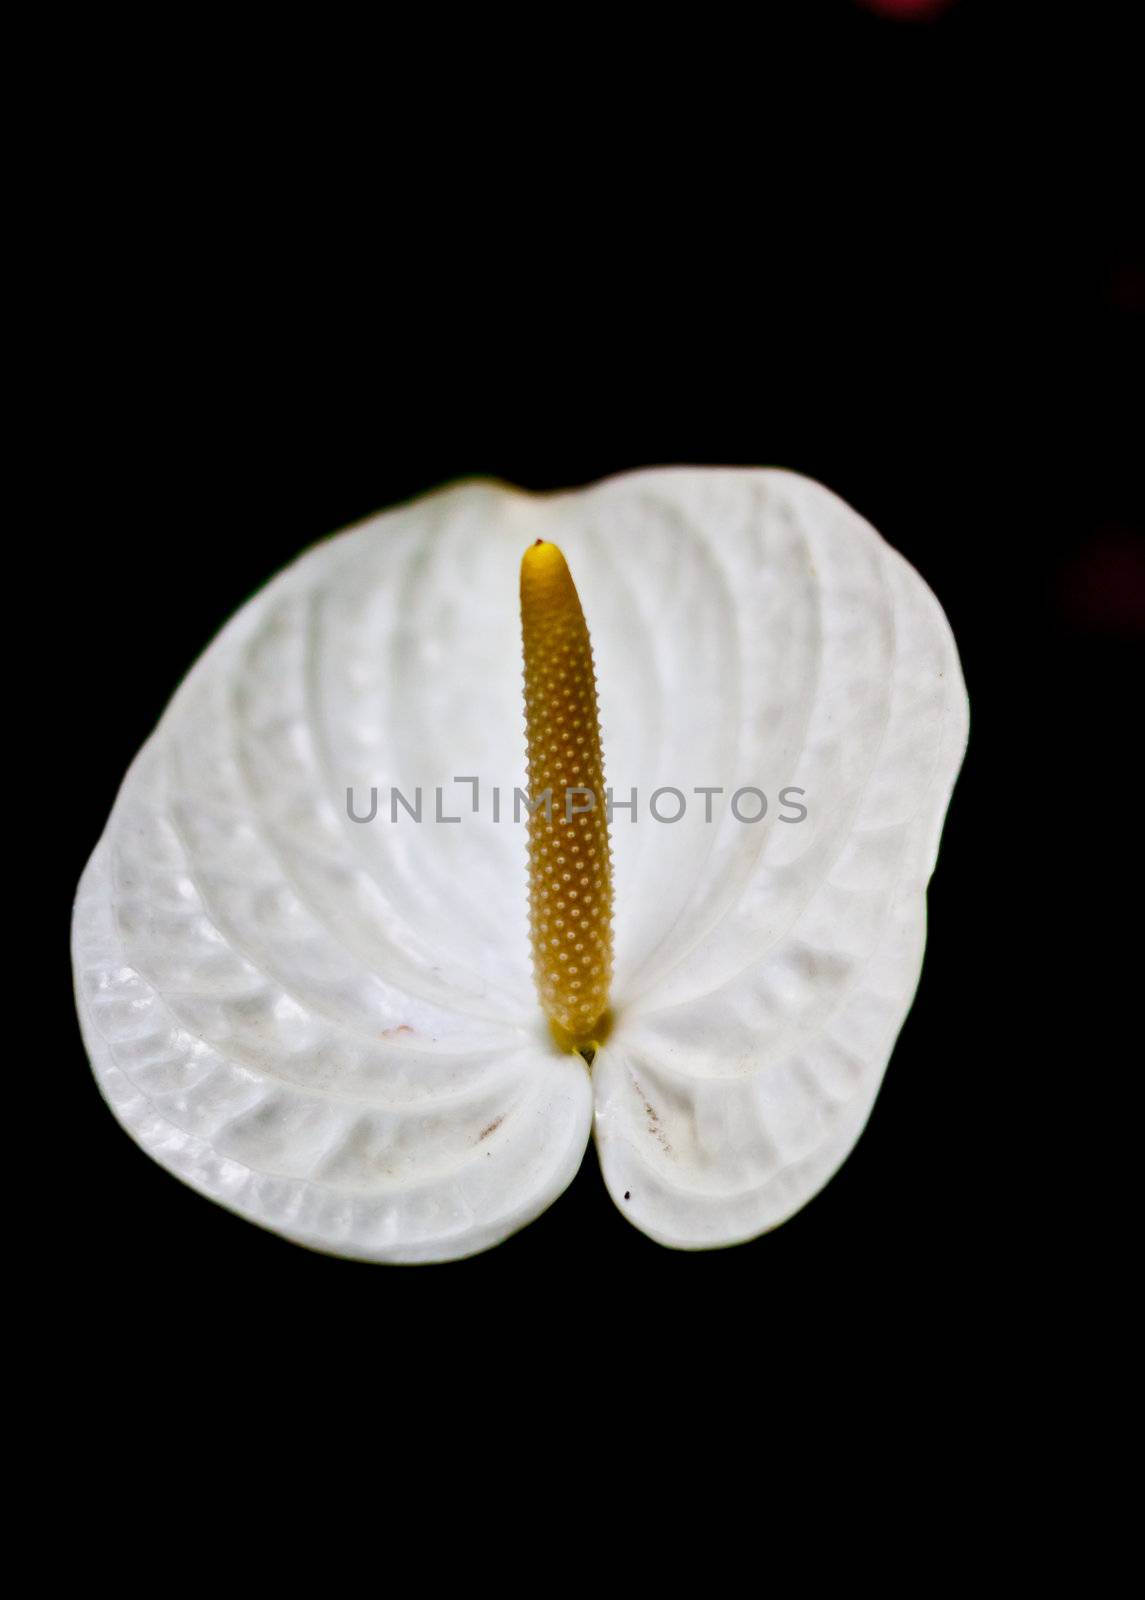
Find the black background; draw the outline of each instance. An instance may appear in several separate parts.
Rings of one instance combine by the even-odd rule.
[[[1108,777],[1114,697],[1127,684],[1142,630],[1139,409],[1144,283],[1129,176],[1134,159],[1120,10],[1088,9],[1085,24],[964,0],[930,23],[893,23],[846,4],[800,7],[801,20],[756,36],[684,37],[664,22],[637,48],[611,35],[408,41],[215,41],[185,76],[165,54],[123,94],[108,94],[69,152],[60,312],[72,331],[53,413],[81,508],[70,531],[68,650],[82,689],[69,737],[54,924],[63,1050],[54,1093],[66,1104],[67,1295],[79,1309],[97,1296],[118,1329],[154,1322],[204,1338],[237,1328],[299,1349],[318,1339],[444,1342],[465,1372],[481,1330],[518,1355],[566,1334],[645,1355],[712,1337],[731,1359],[768,1341],[871,1333],[937,1361],[952,1336],[966,1352],[1015,1340],[1015,1305],[1042,1282],[1041,1243],[1052,1233],[1057,1273],[1078,1263],[1072,1202],[1037,1178],[1040,1108],[1065,1095],[1072,1033],[1065,900],[1084,890],[1061,860],[1062,840]],[[971,703],[971,741],[931,890],[927,965],[866,1134],[829,1187],[777,1233],[729,1252],[664,1252],[630,1227],[607,1200],[591,1151],[574,1186],[536,1223],[488,1255],[442,1267],[378,1269],[311,1254],[242,1222],[183,1187],[132,1146],[98,1098],[72,1018],[63,938],[70,898],[125,770],[181,677],[227,617],[281,565],[318,537],[399,499],[474,472],[540,489],[574,485],[626,468],[675,462],[782,465],[819,478],[858,508],[917,566],[943,603],[960,644]]]

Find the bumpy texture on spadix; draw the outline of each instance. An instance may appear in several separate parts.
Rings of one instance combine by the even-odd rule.
[[[556,545],[539,539],[522,558],[520,579],[529,793],[529,909],[534,975],[544,1014],[577,1046],[591,1042],[608,1003],[612,963],[612,878],[597,696],[590,640],[580,601],[564,556]]]
[[[198,661],[130,770],[78,890],[73,940],[79,1018],[98,1082],[122,1125],[163,1167],[246,1218],[326,1251],[377,1261],[446,1260],[494,1245],[554,1201],[575,1174],[594,1128],[605,1181],[622,1215],[661,1243],[690,1249],[747,1239],[783,1221],[819,1191],[857,1142],[920,976],[928,883],[967,732],[967,701],[950,628],[924,581],[864,520],[823,487],[782,471],[682,469],[636,473],[568,494],[534,498],[492,483],[466,483],[387,513],[315,547],[246,604]],[[611,1026],[591,1066],[558,1046],[538,1006],[530,969],[523,823],[512,823],[512,794],[521,784],[520,553],[539,536],[565,551],[591,625],[609,782],[617,801],[638,790],[637,815],[615,810],[611,829],[616,906]],[[681,790],[688,808],[678,823],[655,822],[648,807],[657,788]],[[748,784],[769,800],[759,822],[737,821],[729,801]],[[151,604],[169,606],[171,576],[156,568]],[[100,714],[116,718],[115,682],[100,683]],[[398,804],[421,789],[420,823]],[[916,1053],[896,1070],[933,1071]],[[807,816],[779,798],[790,785]]]

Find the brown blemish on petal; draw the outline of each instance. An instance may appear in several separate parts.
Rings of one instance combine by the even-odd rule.
[[[645,1096],[643,1090],[637,1081],[633,1078],[632,1082],[643,1103],[643,1108],[647,1118],[647,1131],[655,1136],[662,1146],[666,1154],[672,1154],[672,1148],[659,1124],[660,1120],[659,1115]]]
[[[498,1117],[481,1131],[478,1142],[482,1142],[494,1132],[500,1126],[504,1119],[503,1115]]]

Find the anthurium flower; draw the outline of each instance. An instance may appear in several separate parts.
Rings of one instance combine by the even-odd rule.
[[[100,1087],[124,1128],[161,1164],[208,1197],[289,1238],[343,1256],[396,1263],[455,1259],[494,1245],[556,1201],[594,1136],[611,1197],[635,1226],[667,1246],[701,1249],[749,1239],[785,1220],[826,1184],[860,1136],[918,981],[925,938],[925,891],[967,735],[967,700],[950,627],[921,577],[861,518],[821,485],[782,471],[684,469],[635,472],[584,490],[537,498],[492,482],[468,482],[388,512],[315,547],[253,597],[204,652],[131,768],[79,887],[73,957],[82,1030]]]

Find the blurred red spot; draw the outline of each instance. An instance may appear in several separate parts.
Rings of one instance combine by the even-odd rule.
[[[1084,547],[1062,572],[1062,601],[1067,618],[1077,627],[1109,634],[1145,634],[1145,539],[1127,527],[1104,528],[1088,539]]]
[[[861,7],[875,14],[893,19],[910,21],[931,19],[950,8],[953,0],[857,0]]]
[[[1111,297],[1115,306],[1120,310],[1139,313],[1145,310],[1145,269],[1127,261],[1115,268],[1111,280]]]

